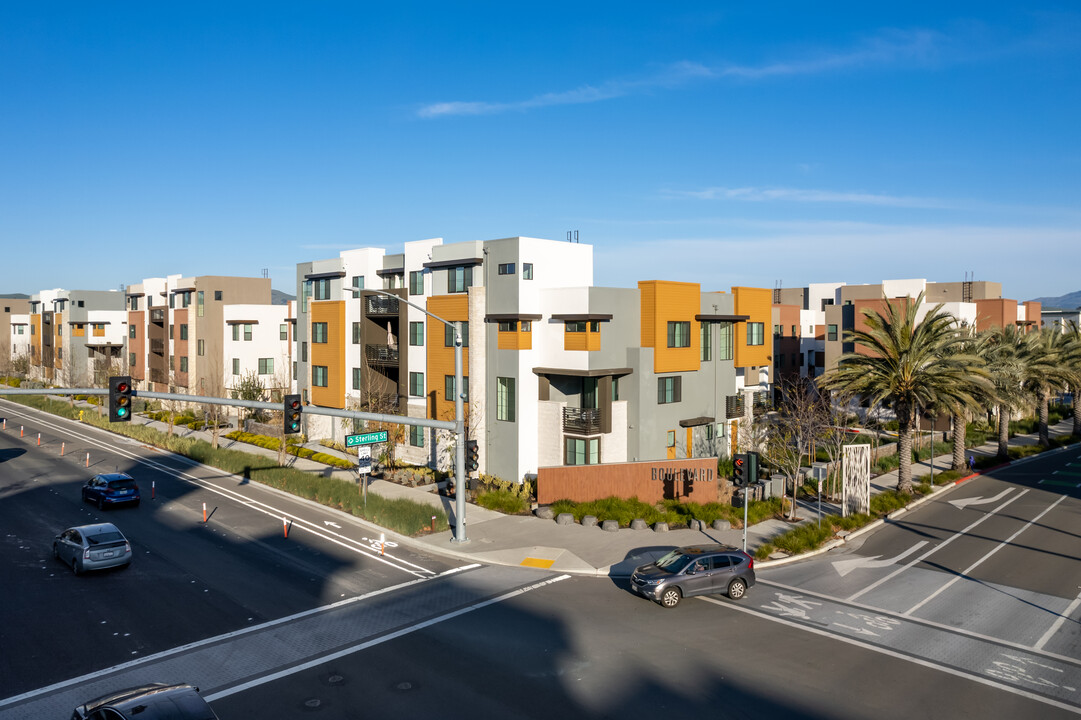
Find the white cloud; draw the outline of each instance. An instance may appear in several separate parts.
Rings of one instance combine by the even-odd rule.
[[[769,188],[743,187],[737,188],[715,187],[692,191],[663,191],[668,195],[688,197],[706,200],[730,200],[748,202],[789,201],[793,202],[851,204],[915,208],[948,208],[957,206],[938,199],[906,196],[898,196],[861,192],[841,192],[821,190],[790,188]]]

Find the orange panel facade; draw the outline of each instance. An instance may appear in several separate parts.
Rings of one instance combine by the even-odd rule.
[[[325,366],[327,370],[327,387],[317,387],[312,385],[312,403],[319,406],[341,409],[345,408],[345,301],[312,301],[310,312],[312,323],[326,323],[327,335],[325,343],[311,343],[311,366]]]
[[[772,291],[768,289],[745,287],[733,287],[734,305],[734,314],[750,316],[747,321],[738,323],[735,327],[734,360],[735,367],[764,367],[770,364],[772,353],[769,337],[772,329],[770,326],[772,314]],[[752,346],[750,328],[752,324],[761,324],[762,334],[762,344]]]
[[[701,328],[694,316],[700,312],[701,293],[699,284],[667,281],[640,281],[638,285],[640,294],[642,346],[654,348],[654,373],[695,372],[700,369],[701,348]],[[686,345],[682,347],[668,347],[669,323],[686,323],[687,332]]]
[[[454,398],[446,398],[446,377],[453,377],[455,373],[454,364],[454,348],[445,346],[445,326],[438,321],[430,320],[426,323],[427,375],[426,382],[430,417],[437,419],[454,419]],[[447,295],[430,297],[427,301],[427,310],[449,322],[468,322],[468,297],[464,292]],[[462,347],[463,376],[467,381],[469,373],[468,348]]]

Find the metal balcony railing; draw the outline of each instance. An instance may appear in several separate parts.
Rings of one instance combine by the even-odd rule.
[[[370,344],[365,346],[365,357],[369,362],[379,364],[398,364],[400,355],[398,347],[391,347],[387,345],[372,345]]]
[[[744,413],[745,408],[744,403],[744,396],[741,394],[737,395],[731,395],[726,397],[725,407],[726,409],[726,417],[731,418],[742,416]]]
[[[392,315],[397,316],[399,313],[399,303],[398,299],[381,296],[372,295],[365,298],[366,315]]]
[[[568,408],[563,408],[563,431],[579,434],[599,434],[601,430],[601,418],[599,409]]]
[[[165,321],[165,310],[162,308],[155,308],[150,310],[150,322],[158,324],[163,324]]]

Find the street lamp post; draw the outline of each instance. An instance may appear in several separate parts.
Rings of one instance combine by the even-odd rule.
[[[453,541],[460,544],[467,543],[465,521],[465,439],[463,405],[463,374],[462,351],[463,341],[460,328],[460,323],[447,321],[419,306],[394,294],[380,290],[351,287],[345,287],[343,291],[366,292],[375,293],[393,298],[410,306],[454,329],[455,395],[455,433],[456,437],[455,466],[455,513],[456,519]]]

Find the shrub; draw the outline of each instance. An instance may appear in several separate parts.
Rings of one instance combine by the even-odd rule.
[[[485,508],[507,514],[523,514],[528,513],[530,507],[529,498],[510,490],[490,490],[478,492],[475,503]]]

